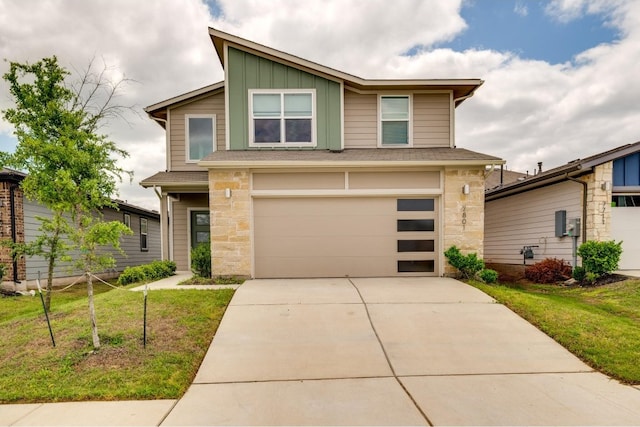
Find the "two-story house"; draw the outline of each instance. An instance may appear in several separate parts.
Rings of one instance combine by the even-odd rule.
[[[504,163],[499,158],[455,147],[455,108],[472,95],[483,82],[478,79],[367,80],[210,28],[209,33],[225,74],[225,81],[148,106],[145,111],[166,130],[167,169],[141,181],[142,186],[155,189],[161,200],[163,256],[177,262],[178,269],[189,270],[189,249],[201,242],[211,241],[212,270],[216,276],[236,275],[259,278],[442,275],[450,271],[441,253],[452,244],[482,256],[484,225],[484,185],[486,166]]]

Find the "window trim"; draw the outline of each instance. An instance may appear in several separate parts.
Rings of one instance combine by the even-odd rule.
[[[131,214],[127,212],[124,212],[123,215],[123,224],[127,226],[130,230],[131,228]]]
[[[192,160],[190,156],[190,146],[189,123],[190,118],[207,118],[211,119],[212,123],[212,153],[216,151],[217,140],[216,135],[217,123],[216,114],[185,114],[184,118],[185,122],[184,124],[185,128],[185,163],[198,163],[201,159]]]
[[[249,147],[266,147],[270,148],[277,147],[317,147],[317,131],[316,126],[317,120],[316,89],[250,89],[248,92],[248,119],[249,125],[248,142]],[[296,142],[258,143],[254,142],[255,136],[253,109],[253,94],[280,94],[281,102],[281,106],[284,107],[284,98],[284,94],[311,94],[311,142]],[[285,125],[284,108],[281,111],[280,121],[281,137],[284,138],[285,132]]]
[[[140,217],[140,251],[145,252],[149,251],[148,232],[148,219],[144,217]],[[143,232],[143,222],[144,222],[146,231]],[[144,242],[144,246],[143,243],[143,236],[145,236]]]
[[[379,94],[377,100],[378,106],[377,129],[378,133],[377,144],[378,148],[408,148],[413,147],[413,95],[406,93],[387,93],[383,94]],[[383,98],[390,98],[393,97],[404,97],[408,99],[408,117],[406,120],[408,128],[407,131],[407,144],[395,144],[383,143],[382,138],[382,122],[384,121],[382,118],[382,102]],[[402,121],[400,120],[389,120],[392,121]]]

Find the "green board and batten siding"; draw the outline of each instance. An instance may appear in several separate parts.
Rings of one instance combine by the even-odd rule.
[[[328,149],[337,150],[341,149],[341,85],[337,82],[236,49],[229,46],[227,61],[227,85],[229,104],[229,122],[230,150],[249,150],[248,128],[249,130],[248,93],[249,89],[316,89],[316,97],[317,146],[313,148],[324,150]]]

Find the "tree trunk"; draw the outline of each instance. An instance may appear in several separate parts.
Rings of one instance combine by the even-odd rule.
[[[92,331],[92,337],[94,350],[98,350],[100,347],[100,342],[98,334],[97,323],[93,296],[93,292],[92,277],[90,273],[87,273],[87,287],[89,307]]]
[[[51,241],[50,250],[50,255],[48,261],[47,289],[45,301],[45,310],[50,313],[51,298],[53,287],[53,277],[56,261],[58,250],[60,230],[60,226],[58,221],[54,234],[54,235]]]
[[[47,290],[45,301],[45,308],[47,312],[50,312],[51,298],[53,287],[53,277],[55,262],[54,258],[50,258],[48,263],[47,286],[46,288]]]

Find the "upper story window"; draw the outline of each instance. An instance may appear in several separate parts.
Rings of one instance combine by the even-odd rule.
[[[128,213],[124,213],[123,216],[123,221],[124,225],[125,225],[129,228],[131,228],[131,215]]]
[[[186,146],[186,162],[197,162],[215,150],[215,115],[191,115],[187,114],[185,118]]]
[[[385,146],[411,146],[411,99],[409,95],[393,95],[391,96],[380,96],[380,124],[379,131],[380,145]]]
[[[250,146],[256,147],[267,146],[283,146],[287,145],[304,146],[315,145],[315,90],[301,90],[250,90],[249,95],[250,125],[249,133],[250,137]]]

